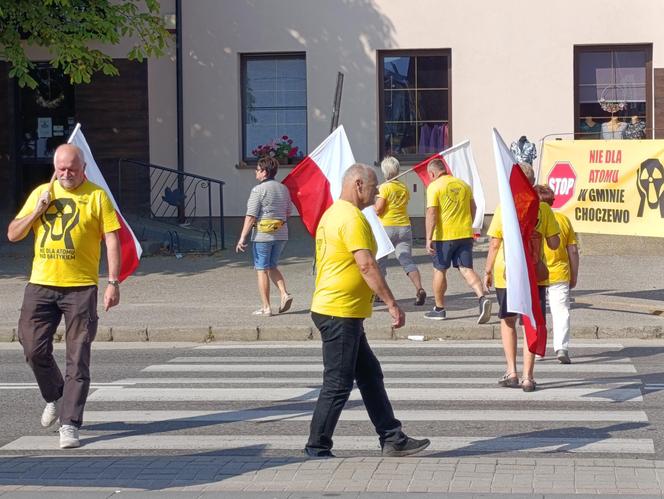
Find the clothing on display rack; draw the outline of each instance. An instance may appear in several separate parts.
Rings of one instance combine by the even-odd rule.
[[[627,124],[623,133],[623,139],[646,139],[646,123],[635,116],[633,117],[631,122]]]
[[[610,121],[603,123],[601,127],[601,138],[604,140],[608,140],[623,139],[623,133],[627,127],[626,123],[618,121],[617,117],[613,117]]]
[[[439,152],[448,147],[449,143],[448,123],[431,125],[425,122],[420,128],[419,133],[418,154],[427,154]]]
[[[599,139],[601,132],[601,123],[594,121],[592,117],[587,117],[581,122],[580,127],[581,139]]]

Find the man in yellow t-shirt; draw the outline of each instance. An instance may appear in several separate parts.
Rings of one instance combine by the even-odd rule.
[[[112,203],[104,189],[86,180],[84,154],[74,145],[65,144],[57,148],[54,157],[54,178],[51,183],[41,185],[35,189],[8,228],[8,239],[12,242],[21,241],[32,229],[35,239],[32,272],[25,291],[18,327],[18,334],[27,362],[33,371],[46,405],[40,423],[47,428],[60,418],[60,448],[79,447],[79,429],[83,421],[84,407],[90,384],[90,349],[97,330],[97,291],[100,257],[100,241],[104,238],[107,250],[109,282],[104,295],[104,308],[108,310],[119,303],[119,276],[121,256],[118,232],[120,225]],[[63,315],[65,319],[66,363],[66,380],[62,375],[52,354],[54,335]]]
[[[472,222],[475,215],[476,207],[470,186],[462,180],[449,175],[442,160],[437,158],[430,161],[427,166],[428,175],[432,181],[427,188],[426,231],[426,247],[433,260],[433,288],[435,303],[432,310],[424,314],[427,319],[442,320],[446,318],[445,295],[447,288],[446,272],[452,265],[457,268],[478,298],[479,311],[478,324],[489,322],[491,315],[491,302],[486,294],[480,278],[473,269],[472,249],[473,245],[473,233]]]
[[[553,347],[558,361],[562,364],[570,364],[569,350],[570,330],[570,290],[576,286],[579,266],[579,257],[576,234],[569,219],[560,212],[553,212],[560,229],[560,246],[554,250],[545,245],[544,250],[544,260],[549,271],[549,283],[547,289],[547,299],[551,310],[553,337]],[[555,194],[549,186],[534,186],[541,201],[551,206],[555,200]]]
[[[311,421],[309,438],[304,451],[309,457],[332,457],[332,436],[338,419],[356,381],[367,410],[378,434],[383,456],[406,456],[421,451],[430,444],[429,439],[418,440],[407,437],[401,429],[401,422],[395,418],[384,386],[381,368],[367,341],[363,326],[364,319],[372,315],[372,296],[375,292],[387,305],[394,329],[405,325],[405,316],[384,279],[375,259],[376,243],[368,221],[360,211],[374,203],[377,181],[375,173],[367,165],[355,164],[344,173],[340,198],[323,215],[316,230],[316,261],[317,275],[311,309],[312,320],[321,334],[324,366],[323,383]]]
[[[526,392],[531,392],[535,390],[536,384],[533,377],[535,356],[527,347],[526,341],[523,345],[523,365],[522,378],[520,382],[516,366],[517,337],[516,326],[516,314],[509,311],[507,300],[505,260],[503,242],[503,229],[501,208],[499,204],[495,210],[488,232],[491,238],[486,261],[484,284],[487,289],[495,284],[497,299],[499,307],[498,316],[501,322],[501,336],[506,362],[506,372],[498,382],[499,386],[506,387],[520,387]],[[551,209],[546,203],[540,202],[538,210],[538,220],[535,231],[544,242],[551,248],[556,248],[560,245],[559,228]],[[535,180],[534,173],[532,166],[526,163],[520,163],[521,169],[532,184]],[[540,307],[546,317],[545,286],[538,284]]]

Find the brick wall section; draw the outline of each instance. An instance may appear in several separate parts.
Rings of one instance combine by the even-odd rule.
[[[664,68],[656,68],[654,71],[654,79],[653,83],[654,91],[654,122],[653,126],[655,129],[653,137],[659,139],[664,138]]]
[[[112,191],[124,211],[138,213],[149,209],[150,186],[148,172],[142,168],[122,167],[122,186],[118,181],[118,159],[123,158],[149,162],[149,117],[148,112],[147,63],[132,62],[124,59],[113,61],[121,74],[117,77],[110,77],[99,74],[94,76],[91,84],[77,86],[75,102],[77,119],[82,124],[82,129],[96,160]]]

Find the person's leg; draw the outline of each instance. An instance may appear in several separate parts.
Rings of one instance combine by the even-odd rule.
[[[516,316],[506,317],[501,319],[501,338],[507,366],[506,373],[509,375],[517,373],[516,365],[517,345]]]
[[[332,436],[340,415],[353,387],[359,340],[362,329],[362,319],[349,319],[332,317],[312,312],[312,319],[320,333],[322,341],[322,350],[324,370],[323,377],[323,383],[312,417],[309,436],[305,450],[311,455],[317,455],[327,453],[332,449],[333,443]]]
[[[91,345],[96,335],[98,322],[97,309],[97,286],[87,286],[79,288],[75,288],[62,294],[59,304],[64,313],[66,329],[65,335],[66,347],[66,371],[60,419],[62,425],[72,425],[79,429],[83,422],[83,413],[89,390],[90,382],[90,358]]]
[[[381,447],[386,441],[393,442],[398,442],[408,437],[401,430],[401,422],[395,418],[392,407],[384,386],[383,373],[379,362],[369,345],[363,329],[359,341],[355,372],[355,378],[368,414],[379,436]]]
[[[548,292],[549,305],[551,312],[552,320],[553,342],[553,347],[555,352],[562,350],[568,351],[570,322],[569,301],[569,286],[566,282],[549,285]]]
[[[62,314],[57,304],[57,292],[49,288],[32,284],[28,284],[25,289],[18,326],[18,339],[22,346],[26,360],[34,374],[42,396],[47,403],[54,402],[62,397],[64,386],[64,381],[60,370],[53,356],[53,337],[61,320]]]
[[[396,233],[392,241],[395,248],[395,255],[404,271],[414,285],[416,292],[422,289],[421,281],[421,277],[412,255],[412,230],[410,226],[397,227]]]
[[[262,305],[262,310],[266,311],[270,310],[270,282],[268,274],[268,270],[257,270],[257,280],[259,293]]]
[[[435,306],[440,309],[444,309],[445,305],[445,294],[447,289],[446,270],[440,270],[434,268],[433,274],[432,285],[434,294]]]
[[[254,264],[257,274],[257,284],[262,306],[262,311],[266,312],[270,311],[270,280],[268,272],[272,247],[271,243],[267,242],[253,242],[253,248]]]
[[[460,266],[459,268],[459,272],[476,295],[479,299],[485,295],[483,284],[480,278],[476,272],[471,268]]]

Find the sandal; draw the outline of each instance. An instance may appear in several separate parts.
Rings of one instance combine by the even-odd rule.
[[[252,315],[259,316],[271,316],[272,314],[271,309],[258,309],[252,313]]]
[[[530,378],[524,378],[521,382],[521,387],[524,392],[531,392],[535,391],[536,387],[536,383],[534,379]]]
[[[293,296],[289,294],[288,294],[283,297],[282,298],[281,303],[279,309],[279,314],[287,312],[290,308],[293,300]]]
[[[415,306],[421,306],[425,303],[427,295],[424,289],[421,288],[417,291],[416,295],[416,299],[414,303]]]
[[[519,387],[519,380],[518,376],[516,372],[506,372],[503,377],[499,379],[498,384],[502,387],[508,387],[512,388]]]

